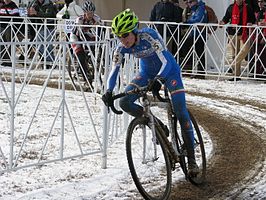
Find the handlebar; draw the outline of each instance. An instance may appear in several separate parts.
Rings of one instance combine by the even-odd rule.
[[[114,106],[114,105],[113,103],[110,107],[112,111],[116,114],[120,115],[123,114],[123,111],[117,110]],[[126,93],[124,92],[113,96],[112,99],[113,101],[119,98],[126,96]]]
[[[138,87],[132,90],[125,92],[123,92],[113,96],[112,98],[113,102],[115,100],[131,94],[140,94],[142,96],[146,95],[147,92],[150,91],[149,88],[149,86],[144,86],[142,87]],[[158,91],[157,93],[153,93],[154,96],[158,98],[158,100],[162,102],[166,102],[168,101],[167,98],[163,98],[159,93]],[[120,115],[124,112],[123,111],[119,110],[116,109],[113,103],[110,107],[112,111],[116,114]],[[165,87],[165,96],[168,97],[167,90]]]
[[[143,95],[147,93],[149,90],[148,91],[148,86],[143,86],[145,87],[138,87],[132,90],[125,92],[123,92],[113,96],[112,98],[113,102],[115,100],[131,94],[139,94]],[[123,113],[123,111],[117,110],[114,106],[114,105],[113,103],[110,107],[112,111],[116,114],[120,114],[119,115]]]

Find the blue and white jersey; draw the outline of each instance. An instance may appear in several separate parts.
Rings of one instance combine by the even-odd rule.
[[[136,42],[133,46],[129,48],[125,48],[122,43],[119,43],[114,53],[113,57],[112,70],[109,76],[107,84],[107,89],[111,91],[114,89],[118,73],[123,60],[125,54],[131,54],[135,57],[140,59],[140,73],[144,74],[152,79],[157,75],[158,76],[165,78],[173,67],[175,68],[179,68],[179,66],[176,62],[173,56],[167,49],[159,33],[153,29],[149,28],[144,28],[134,32],[136,35]]]

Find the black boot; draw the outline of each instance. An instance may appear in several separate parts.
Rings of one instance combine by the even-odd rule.
[[[196,162],[195,155],[194,147],[194,143],[192,142],[190,137],[188,131],[192,131],[190,130],[186,131],[184,131],[182,132],[184,143],[185,146],[187,151],[188,165],[188,175],[191,176],[197,176],[197,175],[199,172],[199,168]]]

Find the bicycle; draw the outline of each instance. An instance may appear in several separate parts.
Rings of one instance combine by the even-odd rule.
[[[134,182],[141,195],[147,200],[165,200],[170,197],[172,181],[172,172],[180,166],[187,180],[196,185],[202,184],[205,180],[206,174],[206,158],[203,140],[200,130],[196,121],[191,112],[189,112],[195,135],[195,154],[197,163],[199,164],[200,172],[197,176],[189,176],[188,172],[186,147],[183,140],[180,127],[178,127],[178,121],[174,113],[171,100],[166,89],[164,91],[164,97],[157,96],[158,101],[154,101],[154,98],[149,96],[148,86],[140,87],[130,91],[121,93],[113,96],[113,101],[126,95],[135,94],[140,95],[140,102],[144,109],[144,113],[143,117],[135,118],[131,121],[127,130],[126,143],[126,153],[130,172]],[[156,106],[167,109],[170,137],[168,138],[164,131],[163,123],[151,112],[151,107]],[[116,109],[114,105],[110,107],[115,114],[122,114],[123,112]]]

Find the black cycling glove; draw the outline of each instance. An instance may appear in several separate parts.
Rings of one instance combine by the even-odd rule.
[[[152,91],[153,95],[154,95],[156,96],[157,92],[158,94],[161,88],[162,84],[164,84],[164,82],[165,82],[163,78],[161,77],[156,76],[155,78],[148,83],[148,90]]]
[[[104,103],[108,108],[112,106],[113,106],[114,102],[112,96],[112,92],[108,90],[107,90],[105,94],[102,96],[102,100]]]

